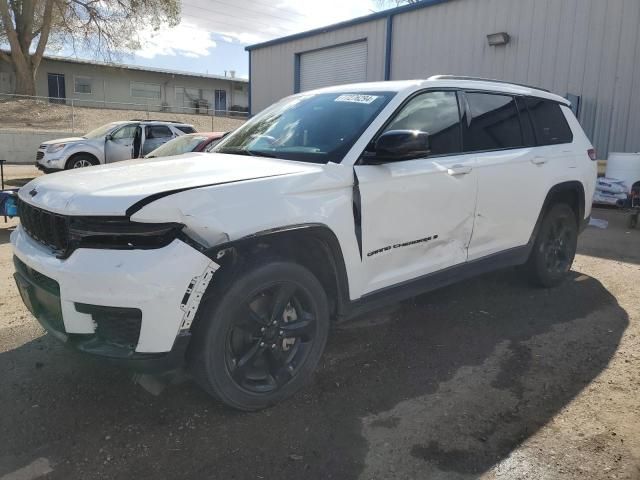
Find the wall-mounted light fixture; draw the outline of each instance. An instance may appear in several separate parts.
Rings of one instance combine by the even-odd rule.
[[[496,46],[505,45],[510,42],[510,35],[505,32],[498,32],[500,33],[495,33],[487,35],[488,42],[490,46]]]

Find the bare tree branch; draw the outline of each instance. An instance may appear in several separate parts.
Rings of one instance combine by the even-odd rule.
[[[0,50],[0,60],[4,61],[8,63],[11,63],[11,57],[4,52]]]
[[[32,58],[33,63],[38,67],[44,54],[46,46],[48,42],[51,28],[53,5],[55,0],[46,0],[46,4],[45,4],[41,28],[40,28],[38,44],[35,52]]]
[[[13,65],[16,75],[16,85],[20,93],[31,94],[35,91],[35,73],[49,44],[71,46],[75,52],[76,47],[94,52],[95,56],[110,60],[113,56],[131,49],[139,45],[138,34],[141,25],[149,25],[156,28],[164,24],[175,25],[179,22],[180,8],[180,0],[0,0],[0,42],[8,43],[12,55],[2,54],[1,59]]]

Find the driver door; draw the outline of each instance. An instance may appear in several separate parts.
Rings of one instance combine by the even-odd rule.
[[[116,162],[133,158],[133,147],[135,134],[137,126],[136,124],[130,124],[122,127],[112,133],[105,143],[105,155],[106,163]]]
[[[414,96],[397,113],[384,130],[420,130],[429,134],[430,155],[420,158],[375,164],[360,164],[355,167],[361,203],[361,224],[363,272],[367,282],[364,293],[368,293],[466,262],[473,227],[476,203],[477,182],[473,156],[462,154],[461,110],[456,91],[427,91]]]

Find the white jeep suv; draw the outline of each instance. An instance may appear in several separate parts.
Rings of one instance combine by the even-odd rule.
[[[133,120],[112,122],[95,129],[80,137],[73,137],[50,140],[45,142],[40,145],[36,154],[36,167],[46,173],[69,169],[79,168],[142,157],[167,142],[179,136],[196,132],[193,126],[181,122],[158,120]]]
[[[186,365],[202,387],[230,406],[244,410],[262,409],[292,394],[308,380],[323,353],[331,323],[490,270],[523,264],[533,282],[546,288],[560,283],[572,266],[578,234],[588,220],[596,176],[595,152],[564,98],[539,89],[493,81],[455,77],[433,77],[427,80],[371,83],[327,88],[287,97],[249,120],[214,148],[214,153],[131,161],[35,179],[19,191],[20,226],[12,233],[17,285],[27,306],[50,333],[83,352],[127,363],[141,369],[168,369]]]

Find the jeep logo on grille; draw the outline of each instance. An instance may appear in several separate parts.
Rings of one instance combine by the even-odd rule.
[[[37,191],[35,188],[33,189],[29,192],[30,197],[31,196],[32,197],[36,196],[38,192]]]

